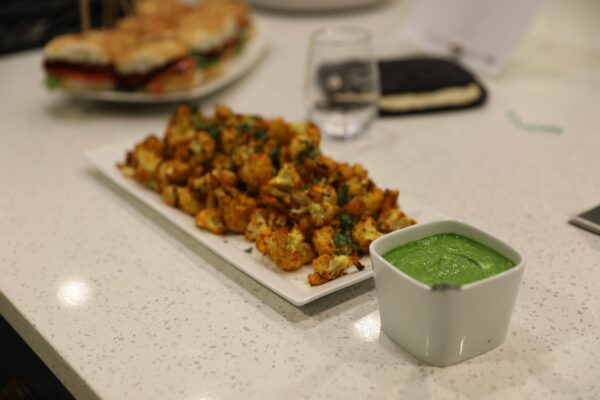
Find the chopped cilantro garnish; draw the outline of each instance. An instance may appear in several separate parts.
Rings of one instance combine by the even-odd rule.
[[[46,76],[45,84],[48,90],[53,90],[57,88],[60,84],[60,78],[59,78],[55,76],[48,76],[47,78]]]
[[[338,205],[341,207],[345,206],[352,198],[352,197],[348,192],[348,187],[347,185],[343,185],[339,193],[338,194]]]
[[[249,39],[250,35],[248,29],[243,29],[240,34],[238,42],[235,48],[235,53],[239,53],[244,49],[245,45]]]
[[[194,51],[193,50],[190,54],[193,59],[195,60],[198,69],[204,69],[209,68],[214,66],[220,62],[219,58],[209,57],[206,56]]]
[[[262,130],[256,130],[254,133],[254,139],[256,140],[263,141],[267,139],[268,137],[268,133]]]
[[[246,249],[243,251],[249,254],[252,253],[253,249],[254,248],[250,247]]]
[[[200,103],[198,102],[195,103],[189,102],[188,105],[192,113],[198,113],[200,109]]]
[[[310,141],[306,140],[304,142],[306,148],[299,153],[297,160],[298,163],[302,163],[307,157],[313,159],[313,160],[317,158],[318,157],[318,153],[315,147]]]
[[[342,232],[339,232],[334,234],[334,241],[337,247],[347,247],[356,248],[358,247],[352,240],[350,231],[346,231]]]
[[[264,146],[258,145],[256,146],[255,147],[255,152],[258,153],[262,152],[264,148],[262,147]]]
[[[242,133],[250,131],[251,127],[248,123],[244,122],[236,125],[236,131],[237,129],[238,133]]]
[[[221,128],[217,125],[209,124],[202,121],[196,118],[192,118],[191,121],[192,125],[199,130],[205,131],[206,132],[218,143],[220,138]]]
[[[349,214],[347,213],[340,213],[339,216],[340,224],[343,230],[347,230],[351,229],[355,222],[354,218]]]
[[[281,150],[281,146],[279,144],[272,149],[270,150],[269,154],[273,166],[279,166],[279,155]]]

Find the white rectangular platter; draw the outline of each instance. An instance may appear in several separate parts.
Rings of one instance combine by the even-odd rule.
[[[194,218],[164,203],[159,194],[145,188],[135,181],[124,177],[116,167],[116,163],[123,161],[127,150],[133,148],[132,142],[109,145],[86,152],[85,157],[96,169],[121,188],[137,198],[163,216],[185,232],[242,271],[295,305],[301,306],[327,295],[372,277],[370,262],[367,256],[362,260],[366,267],[361,272],[352,267],[346,275],[320,286],[312,287],[307,283],[307,276],[312,270],[310,264],[294,272],[285,272],[276,267],[274,263],[258,251],[253,244],[240,235],[219,236],[197,228],[194,223]],[[440,213],[422,206],[414,200],[402,195],[400,199],[403,211],[419,222],[426,222],[445,218]]]

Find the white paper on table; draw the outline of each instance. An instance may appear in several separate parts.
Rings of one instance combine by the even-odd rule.
[[[435,54],[454,55],[455,48],[460,47],[459,60],[474,69],[493,74],[497,74],[507,62],[513,50],[526,32],[537,12],[543,4],[545,0],[420,0],[412,14],[408,19],[402,31],[403,37],[417,45]]]

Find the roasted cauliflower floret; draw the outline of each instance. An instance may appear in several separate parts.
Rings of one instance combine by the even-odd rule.
[[[230,118],[234,116],[234,114],[232,110],[228,107],[222,104],[217,104],[215,107],[215,117],[218,121],[225,122]]]
[[[382,205],[382,212],[388,209],[394,209],[398,208],[398,201],[399,191],[397,190],[385,190],[384,193],[384,199]]]
[[[217,170],[221,169],[226,170],[235,170],[235,166],[232,161],[230,157],[222,153],[217,153],[213,159],[212,158],[210,167],[213,169],[217,169]]]
[[[214,177],[219,187],[224,188],[232,187],[236,187],[238,183],[238,176],[232,171],[225,169],[214,169],[211,173]]]
[[[177,207],[177,186],[173,185],[167,185],[162,188],[161,193],[164,202],[170,206],[175,207]]]
[[[193,194],[188,187],[176,187],[177,203],[178,207],[184,212],[191,215],[196,215],[201,209],[203,205]]]
[[[169,122],[165,138],[165,144],[170,148],[175,148],[180,144],[189,141],[197,133],[191,123],[191,111],[188,105],[180,105]]]
[[[352,241],[358,245],[360,249],[366,252],[368,249],[371,242],[376,239],[383,235],[379,230],[378,232],[376,221],[371,217],[366,217],[361,220],[353,226],[352,231]]]
[[[188,156],[190,165],[202,164],[209,161],[214,157],[216,150],[216,144],[214,140],[211,135],[203,131],[201,131],[196,134],[196,136],[189,141],[188,148]]]
[[[308,215],[311,226],[317,228],[328,224],[334,220],[339,210],[337,203],[337,194],[334,188],[328,185],[320,184],[315,184],[307,191],[294,193],[292,197],[299,206],[291,211],[292,215],[298,216],[298,220],[303,222],[303,225],[306,225],[304,216]]]
[[[174,159],[162,161],[158,167],[156,175],[157,180],[160,186],[169,184],[184,185],[192,173],[192,169],[190,165],[180,160]]]
[[[250,157],[251,155],[255,153],[253,147],[248,144],[243,144],[235,147],[231,156],[233,164],[237,167],[241,167]]]
[[[293,163],[285,163],[278,172],[276,176],[269,180],[268,184],[282,191],[288,192],[295,188],[299,187],[302,181],[300,176],[296,170]]]
[[[364,269],[357,256],[339,255],[323,254],[313,260],[312,266],[313,264],[314,273],[308,276],[308,281],[311,286],[317,286],[337,278],[344,274],[346,270],[352,266],[356,266],[360,270]]]
[[[190,180],[189,185],[191,189],[195,193],[201,198],[208,198],[209,194],[219,187],[219,181],[215,175],[211,172],[209,172],[198,178],[194,178]]]
[[[226,155],[231,155],[235,148],[237,140],[237,131],[233,128],[229,128],[221,130],[220,140],[220,144],[223,151]]]
[[[157,154],[153,151],[142,147],[138,147],[134,153],[134,159],[135,171],[134,175],[136,179],[142,182],[146,182],[154,180],[156,171],[158,167],[162,160],[161,156]]]
[[[304,236],[301,231],[295,228],[291,230],[287,228],[281,228],[266,233],[260,234],[257,240],[257,246],[260,251],[270,256],[276,265],[285,271],[294,271],[307,264],[314,258],[314,253],[311,247],[305,240]],[[258,242],[262,242],[260,246]]]
[[[376,187],[373,187],[366,193],[362,196],[362,200],[364,207],[364,214],[373,215],[378,214],[382,207],[384,200],[384,191]]]
[[[247,186],[248,191],[252,193],[258,192],[259,188],[268,182],[272,178],[273,168],[271,158],[264,152],[253,154],[246,160],[238,172],[240,178]]]
[[[252,213],[244,235],[248,240],[253,241],[257,240],[258,236],[271,228],[276,229],[288,226],[288,219],[285,214],[265,208],[255,208]]]
[[[287,123],[280,118],[276,118],[267,121],[268,129],[272,136],[278,143],[283,145],[288,144],[292,140],[294,136],[294,132],[290,128]]]
[[[233,232],[240,233],[244,233],[250,220],[253,211],[256,207],[256,201],[252,198],[243,193],[239,193],[233,197],[227,196],[219,197],[219,202],[222,213],[222,219],[228,229]]]
[[[265,208],[257,208],[252,211],[249,222],[247,225],[246,230],[244,234],[246,239],[250,241],[255,241],[260,234],[268,229],[267,220],[268,213],[269,211]]]
[[[312,237],[312,243],[316,253],[320,255],[325,254],[333,254],[337,249],[334,238],[335,231],[332,226],[325,226],[321,228],[314,231]]]
[[[399,209],[390,209],[392,208],[382,211],[378,219],[378,224],[380,229],[384,232],[390,232],[404,228],[411,225],[414,225],[416,222]]]
[[[221,217],[219,210],[215,208],[205,208],[197,213],[195,218],[195,222],[197,226],[201,228],[209,231],[216,234],[223,234],[227,232],[227,229]]]
[[[378,188],[374,187],[362,195],[351,198],[343,207],[343,211],[348,213],[358,218],[364,215],[369,215],[374,216],[381,210],[384,199],[384,192]]]
[[[147,150],[155,152],[157,154],[161,154],[163,150],[163,144],[161,140],[156,137],[157,136],[153,134],[145,138],[144,141],[139,144],[139,146]]]

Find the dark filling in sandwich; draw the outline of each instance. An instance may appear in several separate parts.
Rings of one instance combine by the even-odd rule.
[[[118,79],[118,86],[127,90],[134,90],[143,88],[150,82],[158,76],[166,72],[181,73],[185,72],[188,68],[190,59],[187,55],[169,62],[163,65],[143,73],[119,74]]]
[[[64,77],[94,81],[113,81],[115,78],[115,71],[113,65],[101,65],[86,63],[74,63],[65,61],[51,60],[44,60],[44,67],[48,75],[60,78]]]

